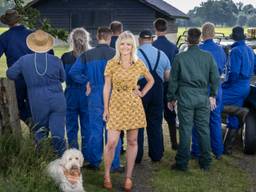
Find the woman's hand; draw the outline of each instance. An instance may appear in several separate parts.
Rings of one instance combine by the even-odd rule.
[[[91,92],[91,88],[90,83],[89,81],[86,85],[86,96],[90,96],[89,95]]]
[[[135,89],[134,93],[137,97],[138,96],[142,98],[144,95],[143,91],[141,91],[137,88],[138,89]]]
[[[109,117],[109,111],[108,110],[104,110],[103,117],[103,119],[106,123],[108,121]]]

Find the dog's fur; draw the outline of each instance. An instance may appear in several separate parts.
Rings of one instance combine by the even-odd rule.
[[[60,189],[64,192],[85,192],[84,188],[83,190],[82,174],[80,174],[80,168],[82,167],[84,159],[82,154],[79,150],[75,149],[69,149],[67,150],[66,150],[62,157],[51,162],[48,166],[47,170],[49,175],[53,178],[57,185],[59,185]],[[65,172],[74,172],[71,170],[77,170],[80,176],[77,182],[73,183],[69,181],[65,174]]]

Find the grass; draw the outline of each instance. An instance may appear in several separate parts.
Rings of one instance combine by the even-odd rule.
[[[212,169],[206,173],[200,171],[196,162],[193,159],[190,164],[190,170],[186,173],[182,173],[174,171],[169,171],[170,163],[175,160],[170,161],[170,157],[174,157],[174,153],[167,149],[163,161],[159,164],[154,165],[154,170],[152,177],[148,178],[152,184],[154,191],[165,192],[169,191],[176,192],[203,192],[207,191],[212,192],[222,192],[220,191],[234,192],[249,191],[250,185],[247,173],[236,166],[233,158],[224,157],[221,161],[213,161]],[[50,178],[48,178],[44,170],[49,162],[54,157],[47,143],[43,155],[39,157],[35,155],[33,140],[28,135],[23,135],[23,137],[18,144],[13,137],[0,137],[0,192],[21,192],[19,191],[28,192],[57,192],[58,189]],[[87,192],[104,192],[105,190],[101,188],[103,181],[103,167],[99,172],[90,171],[83,171],[84,181],[84,185]],[[5,76],[6,64],[4,55],[0,60],[0,77]],[[66,47],[59,47],[54,48],[55,54],[59,57],[68,50]],[[117,174],[114,178],[114,186],[122,184],[122,176]],[[225,28],[220,30],[218,29],[215,31],[222,31],[227,35],[231,32],[231,28]],[[179,28],[179,34],[186,29],[184,28]]]
[[[239,168],[234,165],[234,159],[228,157],[224,157],[221,161],[214,160],[210,171],[208,172],[201,171],[196,160],[192,160],[189,165],[190,169],[186,173],[174,171],[170,171],[170,161],[166,157],[170,157],[170,153],[167,153],[162,163],[158,165],[157,171],[154,172],[153,177],[153,186],[156,191],[161,192],[171,191],[174,192],[206,192],[204,191],[213,192],[219,192],[223,191],[230,192],[234,192],[249,191],[250,184],[248,175]]]

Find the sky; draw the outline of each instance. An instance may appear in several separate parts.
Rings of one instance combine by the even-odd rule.
[[[208,0],[164,0],[167,1],[172,5],[180,10],[185,13],[189,13],[187,12],[192,9],[196,6],[199,6],[201,2],[204,2]],[[242,2],[244,4],[252,4],[255,8],[256,4],[256,0],[232,0],[236,3],[238,2]]]

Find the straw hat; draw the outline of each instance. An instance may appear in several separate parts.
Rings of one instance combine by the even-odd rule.
[[[5,14],[0,17],[0,20],[3,24],[10,25],[10,26],[15,24],[19,22],[21,18],[21,14],[20,16],[19,14],[16,10],[10,9],[6,11]]]
[[[54,44],[54,38],[49,34],[41,30],[36,30],[36,31],[32,33],[27,37],[26,41],[28,48],[32,50],[33,52],[42,53],[47,52],[53,48]]]

